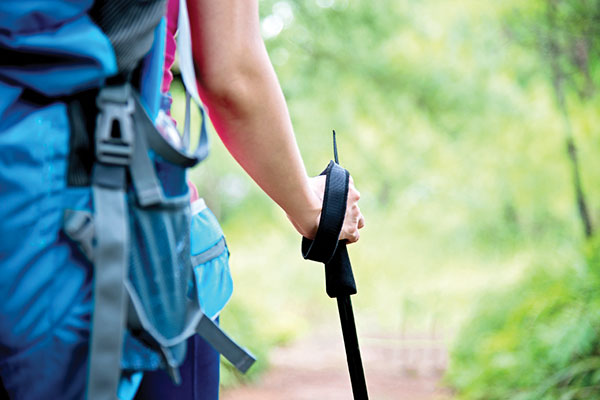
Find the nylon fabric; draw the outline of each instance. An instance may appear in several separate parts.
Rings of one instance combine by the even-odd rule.
[[[232,363],[240,372],[245,373],[253,364],[256,360],[256,358],[246,350],[241,347],[220,329],[218,325],[213,320],[206,316],[203,316],[200,320],[196,328],[196,332],[222,355]]]
[[[192,267],[190,257],[189,231],[190,227],[189,197],[185,195],[156,207],[140,208],[135,202],[129,201],[129,221],[133,244],[130,255],[130,272],[128,278],[128,290],[143,326],[162,346],[170,346],[185,328],[187,322],[186,317],[188,283],[192,276]]]
[[[0,267],[2,274],[0,285],[0,348],[7,356],[0,360],[2,380],[12,399],[49,398],[81,398],[85,393],[87,372],[91,378],[87,391],[90,398],[114,398],[119,385],[119,395],[130,396],[140,379],[119,380],[119,368],[153,369],[165,363],[124,328],[125,291],[123,281],[128,282],[127,257],[135,257],[126,251],[130,227],[125,225],[124,168],[97,164],[94,168],[94,187],[65,187],[69,141],[69,127],[64,104],[52,102],[51,98],[69,96],[101,85],[118,70],[129,71],[137,65],[156,37],[161,37],[160,29],[154,30],[164,0],[111,2],[109,12],[94,13],[95,20],[109,32],[110,40],[86,14],[91,4],[90,0],[45,2],[17,2],[8,0],[0,4],[0,14],[7,10],[14,19],[0,22],[0,50],[4,56],[0,62],[0,191],[3,205],[0,214],[7,223],[0,227],[6,236],[22,233],[30,242],[22,243],[13,238],[0,245]],[[168,250],[176,256],[179,267],[185,265],[173,281],[161,282],[173,288],[165,305],[176,308],[187,302],[184,314],[161,324],[158,317],[152,322],[172,336],[181,331],[167,346],[172,346],[207,324],[197,301],[191,306],[186,296],[192,276],[190,247],[176,241]],[[157,203],[153,177],[140,172],[148,163],[137,163],[132,175],[142,176],[135,195],[130,193],[128,207],[137,226],[164,225],[169,236],[177,236],[181,227],[189,229],[189,212],[184,212],[184,222],[169,215],[180,185],[174,185],[163,193],[166,197],[157,214],[149,215],[143,208]],[[92,281],[92,267],[81,250],[90,253],[88,244],[79,249],[76,242],[89,242],[90,232],[73,228],[71,239],[62,230],[64,209],[83,211],[94,208],[97,247],[93,254],[97,267]],[[237,365],[246,370],[254,359],[213,325],[207,337]],[[149,86],[142,86],[143,99],[136,98],[138,116],[144,116],[141,128],[155,132],[151,116],[155,115],[157,102],[148,97]],[[189,167],[205,157],[208,151],[204,110],[200,108],[202,115],[200,142],[194,153],[185,154]],[[173,166],[163,160],[159,144],[154,163],[157,178],[171,173]],[[177,365],[185,350],[185,341],[166,350],[167,357]],[[135,10],[144,3],[153,3],[141,23],[126,32],[128,23],[141,16]],[[109,308],[101,305],[92,313],[92,282],[96,303],[113,304]],[[86,172],[71,181],[79,186],[87,183]],[[184,166],[174,166],[182,172],[175,181],[185,181]],[[159,243],[158,237],[149,239],[145,234],[134,237]],[[75,141],[75,147],[87,148],[89,143]],[[117,16],[126,22],[111,24],[111,19]],[[85,368],[91,345],[90,371]],[[227,249],[216,259],[227,259]],[[90,317],[95,328],[90,339]],[[18,100],[26,92],[30,101]],[[121,153],[113,162],[130,155]],[[161,47],[154,46],[156,57]]]
[[[198,265],[206,263],[219,256],[224,253],[227,248],[226,243],[224,238],[222,238],[212,247],[203,252],[196,255],[192,255],[191,259],[194,265]],[[200,277],[198,281],[203,281]],[[209,280],[207,282],[213,282],[215,281]]]
[[[349,173],[332,160],[321,175],[326,175],[326,182],[321,216],[319,226],[314,240],[302,238],[302,253],[304,258],[323,263],[325,264],[326,285],[326,292],[331,298],[345,295],[351,295],[357,292],[355,281],[344,241],[337,241],[341,231],[346,209],[346,203],[349,187]]]
[[[90,207],[91,193],[89,189],[67,188],[65,176],[69,146],[69,128],[65,105],[61,103],[54,103],[33,110],[30,104],[15,101],[9,107],[14,112],[11,124],[0,128],[0,235],[0,344],[0,375],[10,398],[14,400],[51,398],[78,399],[83,396],[87,371],[89,322],[92,309],[92,267],[74,243],[61,233],[63,208],[80,209]]]
[[[137,199],[142,207],[159,204],[163,199],[163,194],[160,188],[160,184],[154,170],[154,166],[151,160],[148,156],[148,148],[145,135],[140,134],[136,134],[134,140],[134,149],[130,167],[130,171]]]
[[[90,187],[68,187],[66,175],[70,132],[65,105],[52,99],[71,95],[103,84],[107,77],[117,73],[117,63],[110,41],[86,13],[92,4],[91,0],[23,1],[4,0],[0,4],[0,46],[0,132],[0,214],[2,218],[0,252],[0,350],[4,356],[0,359],[0,375],[10,397],[15,400],[45,398],[80,399],[85,395],[92,300],[92,267],[74,240],[61,231],[64,209],[92,210],[92,195]],[[118,355],[122,345],[119,334],[112,331],[117,350],[116,362],[107,371],[118,377],[119,362],[126,366],[156,367],[156,358],[150,353],[142,353],[140,342],[127,333],[123,359]],[[130,391],[138,384],[133,380],[124,387]],[[74,180],[80,185],[84,179],[83,175]],[[117,391],[113,391],[106,397],[114,399]],[[111,178],[99,179],[110,184]]]
[[[337,247],[346,209],[346,200],[348,192],[348,187],[349,175],[347,171],[331,160],[325,171],[321,175],[326,175],[326,184],[323,199],[323,203],[319,226],[318,230],[313,241],[303,237],[302,246],[302,250],[304,258],[325,263],[329,262],[333,256]]]
[[[90,362],[87,395],[89,399],[115,399],[120,377],[120,366],[125,325],[126,305],[125,288],[123,284],[128,268],[127,251],[129,244],[129,231],[126,223],[125,176],[123,167],[107,167],[102,164],[96,164],[94,172],[94,184],[93,189],[96,241],[94,260],[94,308],[90,349]],[[105,175],[111,179],[117,178],[113,184],[117,187],[102,187],[99,183],[106,179],[99,175]],[[121,169],[123,173],[115,172],[116,168]]]
[[[69,102],[67,107],[71,131],[70,138],[70,145],[69,160],[67,176],[69,186],[78,186],[83,187],[91,185],[91,173],[94,161],[94,142],[93,138],[94,124],[90,115],[86,116],[86,112],[91,114],[90,111],[97,111],[96,98],[97,91],[93,90],[84,93]]]
[[[163,18],[156,29],[154,36],[154,44],[149,54],[143,59],[140,74],[144,78],[140,88],[140,96],[144,103],[145,108],[152,121],[155,121],[160,110],[163,97],[161,90],[163,69],[165,61],[164,57],[166,46],[166,18]]]
[[[90,0],[80,2],[61,0],[47,2],[38,0],[32,1],[5,0],[0,3],[0,13],[3,17],[0,22],[0,81],[30,89],[49,97],[65,96],[102,84],[106,78],[117,72],[116,58],[109,40],[85,13],[91,4]]]
[[[184,363],[181,367],[182,384],[178,386],[174,385],[171,379],[162,371],[157,371],[145,373],[142,383],[136,396],[136,400],[192,399],[197,400],[219,400],[219,372],[220,356],[217,351],[198,335],[194,335],[187,340],[188,349]]]
[[[119,71],[132,71],[149,51],[153,44],[155,29],[166,12],[166,0],[146,0],[142,1],[124,0],[112,0],[110,1],[96,1],[90,12],[93,19],[110,40],[115,53]]]
[[[0,4],[0,15],[2,15],[0,22],[2,29],[8,31],[16,33],[27,33],[38,32],[49,28],[58,26],[70,20],[76,19],[87,12],[92,5],[94,0],[58,0],[50,2],[46,0],[30,0],[26,1],[18,0],[3,0]]]
[[[192,204],[192,210],[197,211],[192,215],[191,226],[191,247],[192,263],[194,267],[194,276],[196,283],[196,295],[203,311],[210,318],[215,318],[227,304],[233,293],[233,282],[229,267],[229,253],[222,230],[215,216],[205,204],[203,200],[199,199]]]

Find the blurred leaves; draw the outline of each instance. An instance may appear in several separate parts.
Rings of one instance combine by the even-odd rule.
[[[318,174],[332,156],[331,129],[337,129],[341,164],[350,170],[362,195],[361,208],[368,221],[360,243],[351,247],[359,289],[355,309],[377,319],[374,325],[388,330],[440,314],[448,335],[462,322],[447,381],[466,399],[558,399],[599,398],[598,347],[600,316],[598,237],[585,242],[580,226],[571,166],[565,147],[565,114],[575,143],[592,221],[600,221],[600,157],[600,100],[597,89],[600,76],[600,0],[509,0],[500,2],[472,0],[260,0],[263,35],[289,105],[297,139],[310,174]],[[322,273],[300,261],[299,241],[278,209],[256,188],[215,139],[212,157],[194,172],[193,178],[223,222],[232,251],[232,268],[237,282],[235,298],[224,319],[248,321],[238,329],[263,352],[275,343],[285,342],[325,317],[319,311],[327,300],[322,292]],[[564,108],[558,102],[553,64],[561,71]],[[477,304],[469,320],[464,316]]]
[[[599,393],[597,372],[600,367],[600,314],[597,310],[600,304],[597,294],[598,280],[588,276],[583,279],[572,270],[551,274],[547,270],[556,266],[538,266],[534,273],[514,286],[497,291],[481,299],[472,323],[464,326],[453,349],[451,367],[447,378],[458,390],[459,398],[470,399],[512,399],[527,400],[575,398],[597,398]]]

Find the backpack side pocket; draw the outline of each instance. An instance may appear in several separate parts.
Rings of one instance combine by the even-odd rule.
[[[212,319],[216,318],[229,300],[233,291],[233,283],[229,267],[229,252],[223,232],[216,218],[212,212],[206,205],[203,199],[199,199],[192,203],[192,213],[190,233],[191,237],[191,257],[198,299],[204,313]]]

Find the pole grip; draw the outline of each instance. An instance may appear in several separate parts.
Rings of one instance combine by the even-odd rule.
[[[322,174],[326,176],[326,181],[320,223],[314,241],[303,237],[302,244],[302,253],[304,258],[323,263],[325,264],[326,292],[331,298],[347,295],[357,294],[357,290],[345,241],[338,240],[340,235],[345,215],[349,186],[349,172],[332,160]]]
[[[353,295],[357,293],[356,285],[345,241],[339,241],[334,254],[330,261],[325,264],[325,270],[326,292],[330,298],[334,298],[346,295]]]

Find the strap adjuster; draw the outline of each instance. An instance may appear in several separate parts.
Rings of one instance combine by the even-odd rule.
[[[112,165],[129,166],[133,151],[134,134],[132,116],[134,109],[134,102],[129,84],[125,84],[120,86],[107,86],[100,91],[96,100],[97,105],[100,110],[97,118],[95,139],[96,141],[96,156],[99,162]]]

